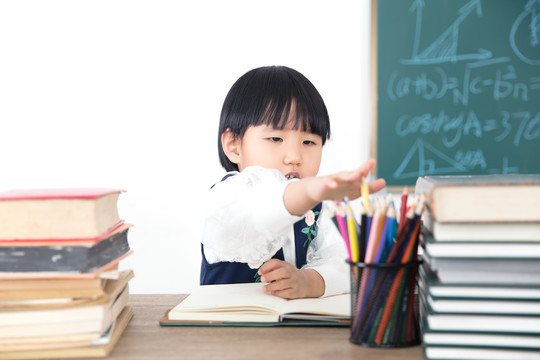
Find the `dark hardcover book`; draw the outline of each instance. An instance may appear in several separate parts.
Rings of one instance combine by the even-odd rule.
[[[426,323],[429,329],[437,331],[462,332],[487,333],[523,334],[536,335],[540,335],[540,315],[513,314],[487,313],[467,313],[439,312],[433,309],[426,301],[426,297],[421,294],[419,297],[420,319]]]
[[[8,246],[0,246],[0,272],[61,272],[90,273],[97,270],[129,252],[130,248],[127,235],[130,224],[124,224],[105,237],[96,241],[80,243],[75,241],[71,243],[67,242],[52,245],[17,245],[14,241]]]
[[[440,282],[447,284],[492,284],[507,285],[511,284],[525,286],[536,286],[540,285],[540,259],[510,258],[503,259],[499,258],[452,258],[434,257],[425,250],[421,256],[425,265],[432,271],[436,273]]]
[[[530,300],[540,302],[540,286],[536,285],[500,284],[478,283],[446,283],[440,280],[436,273],[430,270],[425,264],[419,267],[418,278],[419,289],[435,298],[452,298],[459,299],[463,298],[476,299],[497,299]]]

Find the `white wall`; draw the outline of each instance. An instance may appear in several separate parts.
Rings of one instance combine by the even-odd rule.
[[[369,158],[370,110],[369,74],[370,2],[366,0],[329,1],[291,0],[263,1],[250,0],[132,1],[23,1],[16,0],[0,2],[0,81],[1,167],[0,190],[17,188],[101,186],[126,189],[119,203],[121,216],[135,225],[128,236],[135,253],[121,264],[135,269],[136,278],[130,282],[132,293],[182,293],[190,291],[199,279],[201,215],[205,207],[199,198],[223,173],[218,161],[216,145],[220,110],[226,93],[236,79],[250,69],[264,65],[287,65],[300,71],[312,81],[325,99],[331,118],[333,137],[325,148],[320,174],[354,168]]]

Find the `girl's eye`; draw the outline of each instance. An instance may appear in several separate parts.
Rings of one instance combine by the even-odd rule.
[[[314,141],[308,140],[304,140],[303,143],[305,145],[315,145],[316,143]]]
[[[282,141],[282,139],[278,137],[271,137],[267,139],[270,140],[272,142],[278,142]]]

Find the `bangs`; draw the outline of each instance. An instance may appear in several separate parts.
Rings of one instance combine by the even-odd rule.
[[[260,109],[261,113],[256,116],[257,121],[256,125],[264,124],[277,129],[283,129],[292,120],[292,127],[296,130],[306,131],[321,136],[324,142],[330,135],[329,118],[326,107],[319,93],[309,80],[300,73],[292,69],[284,67],[269,67],[263,77],[265,83],[253,82],[261,86],[255,93],[259,92],[262,96],[260,104],[264,104],[264,108]],[[265,90],[262,93],[261,88]]]
[[[310,81],[300,73],[295,70],[281,66],[272,66],[255,69],[247,73],[233,86],[226,102],[226,109],[222,115],[222,119],[228,119],[222,122],[221,132],[228,128],[241,137],[249,126],[266,125],[278,129],[282,129],[289,124],[289,120],[293,120],[293,128],[319,135],[323,140],[323,144],[330,136],[330,129],[329,116],[323,100],[319,93]]]
[[[265,125],[273,127],[275,129],[282,129],[289,125],[295,130],[310,132],[313,132],[322,137],[322,134],[313,129],[317,127],[311,125],[309,112],[306,106],[300,106],[297,100],[293,98],[290,98],[281,103],[273,101],[270,102],[256,125]],[[317,123],[317,120],[312,122]]]

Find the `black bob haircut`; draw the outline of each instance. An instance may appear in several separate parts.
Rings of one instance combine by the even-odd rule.
[[[283,66],[268,66],[254,69],[241,76],[233,85],[226,96],[221,113],[218,138],[218,148],[221,165],[228,171],[238,171],[238,166],[229,160],[223,150],[221,139],[222,135],[228,128],[236,138],[242,139],[249,126],[266,125],[282,130],[287,124],[291,110],[294,111],[295,119],[294,129],[299,129],[321,136],[323,146],[330,137],[330,126],[328,112],[321,96],[314,86],[306,77],[296,70]]]

